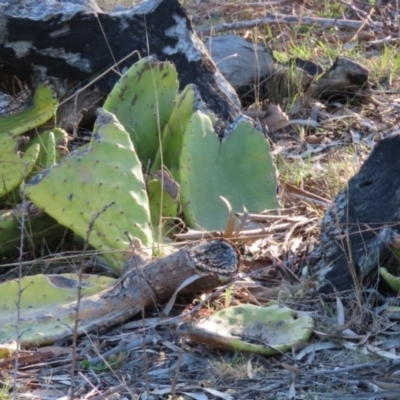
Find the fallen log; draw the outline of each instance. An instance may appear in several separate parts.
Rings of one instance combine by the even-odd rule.
[[[301,92],[306,92],[311,97],[327,101],[340,101],[344,102],[356,100],[365,103],[369,101],[371,95],[368,69],[348,57],[341,56],[336,59],[332,66],[325,71],[320,65],[308,60],[296,58],[285,64],[278,63],[274,58],[272,50],[261,44],[255,44],[235,35],[226,35],[209,38],[206,42],[206,46],[221,72],[224,76],[238,92],[243,104],[254,104],[254,87],[258,87],[256,91],[261,100],[267,99],[275,104],[286,98],[292,98]]]
[[[396,134],[386,137],[377,144],[369,157],[362,166],[358,174],[350,179],[346,187],[335,199],[332,205],[325,214],[321,229],[317,261],[313,269],[318,275],[317,281],[319,290],[326,293],[336,290],[342,291],[352,288],[354,284],[364,284],[368,278],[376,283],[378,267],[382,265],[386,267],[398,266],[398,261],[390,247],[394,242],[396,234],[400,233],[400,135]]]
[[[210,57],[205,47],[194,31],[186,11],[178,0],[149,0],[129,9],[118,9],[109,13],[100,12],[93,1],[83,0],[58,2],[37,0],[8,0],[0,4],[0,78],[4,87],[15,90],[15,77],[31,86],[36,82],[48,79],[55,81],[61,92],[72,92],[90,82],[104,93],[108,93],[120,76],[121,72],[138,60],[139,57],[154,55],[161,61],[168,60],[175,64],[178,74],[181,89],[190,83],[195,84],[203,100],[212,111],[227,122],[232,122],[240,113],[240,104],[236,94],[229,84],[223,77]]]
[[[199,279],[184,288],[180,293],[187,294],[201,293],[213,289],[226,283],[233,277],[238,270],[240,261],[240,255],[235,246],[224,239],[214,239],[185,247],[170,255],[153,261],[143,266],[138,263],[138,256],[134,256],[128,263],[128,270],[117,282],[113,287],[107,289],[96,295],[82,298],[77,309],[77,300],[67,304],[48,308],[39,306],[20,310],[20,342],[22,347],[29,347],[53,343],[58,340],[63,340],[73,337],[75,322],[78,318],[77,334],[82,335],[98,330],[102,330],[124,322],[133,317],[141,314],[143,310],[168,301],[175,292],[186,280],[194,275],[200,275]],[[15,333],[16,319],[8,314],[0,316],[0,342],[16,340]]]

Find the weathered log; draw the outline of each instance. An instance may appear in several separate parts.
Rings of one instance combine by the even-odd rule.
[[[240,104],[235,92],[223,77],[210,57],[205,47],[194,31],[189,18],[182,4],[177,0],[149,0],[131,9],[118,9],[109,13],[99,12],[92,1],[80,0],[72,0],[61,2],[34,0],[9,0],[0,4],[0,77],[16,77],[29,84],[36,80],[47,78],[54,78],[60,87],[68,90],[75,86],[88,83],[119,61],[137,51],[113,70],[101,77],[93,84],[107,94],[121,75],[115,71],[122,71],[138,60],[138,56],[155,55],[160,61],[171,60],[177,68],[181,90],[188,83],[195,83],[203,100],[212,111],[228,122],[232,122],[240,113]]]
[[[72,337],[75,319],[79,318],[77,334],[86,334],[97,329],[105,329],[125,321],[141,313],[146,308],[153,307],[170,299],[176,290],[189,278],[196,274],[203,275],[196,281],[183,289],[181,293],[199,293],[213,289],[231,280],[238,270],[240,261],[240,255],[235,246],[226,240],[220,239],[214,239],[190,246],[185,247],[174,253],[163,258],[157,259],[143,266],[135,263],[137,256],[131,264],[130,268],[114,286],[96,295],[82,298],[79,305],[79,313],[76,309],[76,301],[69,304],[52,308],[43,315],[43,309],[39,308],[26,309],[21,311],[21,318],[25,323],[32,321],[31,327],[21,336],[21,345],[27,347],[49,343]],[[0,314],[0,326],[10,325],[9,317],[2,319]]]
[[[315,90],[316,97],[329,101],[346,101],[355,99],[365,103],[369,101],[371,96],[371,93],[369,81],[369,70],[357,62],[347,57],[340,56],[335,61],[331,68],[325,73],[321,77],[310,90]]]
[[[268,99],[273,102],[277,99],[290,98],[300,91],[308,91],[310,96],[329,101],[346,101],[355,99],[365,102],[369,101],[370,89],[368,81],[369,71],[360,64],[346,57],[338,57],[330,68],[325,73],[321,66],[310,61],[297,58],[290,61],[286,64],[281,64],[275,61],[271,50],[261,44],[255,44],[235,35],[226,35],[207,39],[206,45],[213,59],[224,76],[239,93],[243,94],[242,102],[254,103],[252,86],[258,86],[257,92],[261,99]],[[319,75],[318,81],[311,80]],[[243,99],[246,95],[250,100]]]
[[[398,263],[389,247],[393,240],[395,234],[400,232],[400,134],[386,137],[377,144],[369,157],[362,166],[358,174],[349,180],[347,187],[339,194],[324,216],[320,237],[319,260],[313,268],[318,274],[318,284],[320,292],[330,292],[335,289],[340,290],[352,289],[353,283],[352,275],[361,283],[367,278],[376,278],[380,261],[385,260],[384,266],[389,267],[392,262]],[[350,273],[353,267],[354,274]]]

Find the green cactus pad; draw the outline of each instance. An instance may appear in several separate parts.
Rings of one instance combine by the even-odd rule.
[[[162,145],[157,154],[157,156],[152,168],[152,171],[161,169],[162,162],[164,164],[175,178],[178,178],[179,160],[183,137],[187,125],[191,117],[195,111],[201,108],[205,108],[197,91],[195,85],[191,84],[192,85],[187,85],[183,91],[177,95],[174,101],[174,108],[168,122],[164,127]],[[161,149],[163,158],[161,163]]]
[[[290,350],[296,344],[308,341],[313,331],[314,325],[313,319],[308,316],[297,318],[294,310],[274,304],[267,307],[263,307],[247,304],[227,308],[216,313],[192,327],[187,322],[179,328],[180,333],[188,332],[188,337],[194,340],[205,343],[208,347],[220,348],[232,351],[240,351],[253,352],[265,355],[277,354]]]
[[[32,146],[24,153],[21,152],[19,142],[21,138],[5,135],[0,135],[0,197],[1,197],[18,187],[31,172],[35,164],[39,154],[40,146],[37,144]]]
[[[169,119],[174,106],[173,102],[179,87],[176,70],[170,62],[160,62],[152,57],[146,57],[134,64],[115,85],[105,102],[103,108],[115,114],[130,135],[144,168],[150,167],[153,163],[160,145],[162,129]]]
[[[53,128],[52,131],[55,137],[55,143],[56,147],[55,156],[55,161],[56,163],[60,161],[68,152],[68,143],[69,137],[67,133],[67,132],[60,128]]]
[[[0,118],[0,139],[8,136],[12,136],[14,137],[26,132],[48,121],[56,112],[58,105],[58,101],[54,90],[50,85],[40,84],[35,91],[33,99],[33,106],[15,114]]]
[[[140,164],[129,136],[123,127],[111,113],[100,109],[97,120],[97,131],[89,146],[76,150],[52,168],[37,175],[25,185],[25,192],[35,205],[81,237],[86,238],[90,223],[94,222],[88,242],[99,251],[105,252],[104,257],[117,272],[121,271],[130,247],[130,241],[127,236],[140,240],[145,247],[152,247],[152,235],[148,200]]]
[[[394,275],[390,273],[389,273],[387,269],[383,267],[379,267],[379,273],[380,275],[383,279],[392,289],[394,291],[397,293],[400,293],[400,277]]]
[[[38,159],[36,163],[34,172],[43,170],[52,167],[56,163],[60,161],[65,155],[68,151],[67,147],[68,141],[68,135],[63,129],[57,128],[47,131],[43,132],[39,135],[30,140],[28,147],[30,147],[33,145],[40,144],[40,151]]]
[[[56,151],[55,149],[56,145],[55,136],[53,131],[46,131],[37,136],[30,141],[29,147],[33,146],[40,145],[40,150],[38,158],[33,172],[41,171],[45,169],[50,168],[55,164],[56,160]]]
[[[58,275],[42,275],[28,276],[21,279],[20,286],[21,290],[20,297],[20,312],[19,331],[21,335],[21,345],[26,347],[54,342],[54,337],[66,331],[65,335],[71,335],[75,317],[74,309],[72,307],[70,317],[65,316],[62,321],[58,320],[56,311],[58,306],[63,305],[67,306],[72,303],[76,302],[79,282],[78,274],[60,274]],[[18,299],[19,289],[17,280],[13,280],[0,284],[0,344],[16,340],[17,315],[16,310]],[[81,295],[85,297],[99,293],[115,284],[116,280],[108,277],[92,275],[83,275]]]
[[[228,216],[228,211],[225,204],[220,200],[220,196],[226,198],[232,206],[233,212],[242,212],[244,207],[251,213],[257,213],[267,209],[277,209],[279,205],[276,194],[276,171],[269,150],[269,145],[262,132],[254,128],[250,121],[243,119],[239,120],[227,139],[221,143],[213,129],[211,119],[200,111],[196,111],[191,118],[185,131],[180,159],[179,180],[181,187],[181,200],[186,221],[191,227],[209,230],[220,230],[225,228]]]

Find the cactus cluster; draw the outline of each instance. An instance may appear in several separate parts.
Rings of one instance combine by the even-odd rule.
[[[0,155],[0,197],[19,187],[29,178],[23,190],[32,202],[61,224],[86,240],[90,224],[93,231],[89,236],[89,243],[98,250],[104,251],[109,262],[119,271],[133,240],[140,240],[145,247],[151,248],[153,242],[151,225],[157,226],[166,224],[169,231],[175,218],[184,216],[187,226],[216,231],[225,227],[228,212],[220,197],[224,197],[230,204],[234,212],[240,212],[245,208],[252,213],[277,207],[275,170],[269,151],[269,145],[262,132],[256,129],[252,122],[241,117],[225,131],[225,140],[220,141],[215,132],[216,117],[209,111],[193,85],[187,85],[180,93],[176,70],[170,62],[160,62],[150,56],[137,62],[122,76],[108,96],[96,122],[92,142],[65,156],[57,151],[59,143],[65,139],[65,132],[57,128],[44,132],[25,143],[21,134],[47,121],[56,112],[57,102],[53,89],[41,84],[35,92],[33,106],[17,114],[0,119],[0,146],[4,149]],[[175,195],[171,191],[171,184],[179,189]]]
[[[43,212],[44,216],[30,216],[25,211],[7,210],[0,213],[0,253],[4,253],[19,245],[17,240],[21,233],[21,215],[25,216],[26,237],[32,240],[33,246],[49,235],[57,239],[66,227],[101,253],[118,275],[122,273],[125,260],[131,255],[132,246],[140,244],[142,249],[153,250],[154,232],[158,232],[157,241],[171,228],[176,217],[184,218],[189,227],[218,230],[225,228],[228,213],[219,197],[225,197],[236,213],[246,208],[249,212],[259,212],[268,208],[277,208],[275,169],[269,151],[268,141],[249,119],[240,118],[226,130],[225,140],[220,141],[214,129],[217,119],[207,108],[200,97],[194,85],[188,85],[180,93],[176,70],[170,62],[159,62],[152,57],[147,57],[134,64],[115,85],[98,114],[91,141],[71,152],[59,150],[66,134],[56,127],[27,140],[21,135],[49,120],[55,114],[58,103],[53,89],[46,85],[40,85],[35,92],[33,106],[15,115],[0,118],[0,199],[20,188],[32,203]],[[56,321],[49,321],[45,331],[34,323],[39,319],[36,315],[22,327],[33,334],[25,337],[27,343],[46,343],[66,330]],[[32,293],[42,278],[33,278],[27,284],[23,300],[47,309]],[[0,342],[14,337],[9,325],[7,332],[0,330]],[[18,293],[12,284],[1,288],[1,293]],[[55,292],[46,283],[45,290],[50,299],[55,299]],[[12,307],[0,299],[0,307]],[[66,327],[70,321],[62,321]]]
[[[152,178],[148,179],[148,188],[153,224],[167,220],[171,221],[179,210],[183,211],[188,226],[203,229],[223,229],[226,223],[228,212],[219,196],[226,198],[235,212],[242,212],[244,207],[251,212],[278,208],[279,204],[276,197],[276,180],[274,164],[269,152],[269,144],[262,132],[256,129],[253,123],[241,117],[228,129],[226,141],[220,142],[214,128],[216,117],[209,111],[199,95],[194,85],[188,85],[178,94],[175,68],[168,62],[160,63],[150,57],[139,61],[123,76],[113,89],[105,103],[104,107],[115,114],[130,134],[146,171],[153,173],[167,170],[181,188],[178,203]],[[159,85],[151,101],[157,106],[160,118],[153,119],[152,110],[147,99],[154,94],[154,83]],[[144,115],[140,122],[145,129],[139,129],[139,123],[135,123],[138,114]],[[145,94],[142,102],[138,101]]]

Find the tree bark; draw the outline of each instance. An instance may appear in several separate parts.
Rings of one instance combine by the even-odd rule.
[[[189,18],[182,4],[177,0],[149,0],[131,9],[117,9],[109,13],[102,13],[91,0],[72,0],[61,2],[55,2],[48,0],[9,0],[0,4],[0,76],[3,82],[9,78],[15,77],[31,85],[36,81],[51,78],[64,90],[70,90],[76,86],[88,83],[119,61],[136,51],[132,56],[96,81],[94,85],[107,94],[120,76],[121,72],[138,60],[139,56],[155,55],[160,61],[171,60],[177,68],[181,90],[188,83],[195,83],[203,100],[212,111],[228,122],[232,122],[240,113],[240,104],[236,94],[230,85],[223,77],[210,57],[205,47],[194,31]]]
[[[320,291],[325,293],[334,291],[351,289],[354,284],[353,276],[360,285],[368,278],[376,279],[379,266],[382,265],[389,268],[393,263],[399,265],[390,248],[396,234],[400,232],[400,135],[396,134],[387,137],[379,142],[361,168],[358,174],[351,178],[346,188],[338,195],[330,208],[326,211],[321,229],[320,240],[319,258],[314,268],[318,275],[317,281]]]

